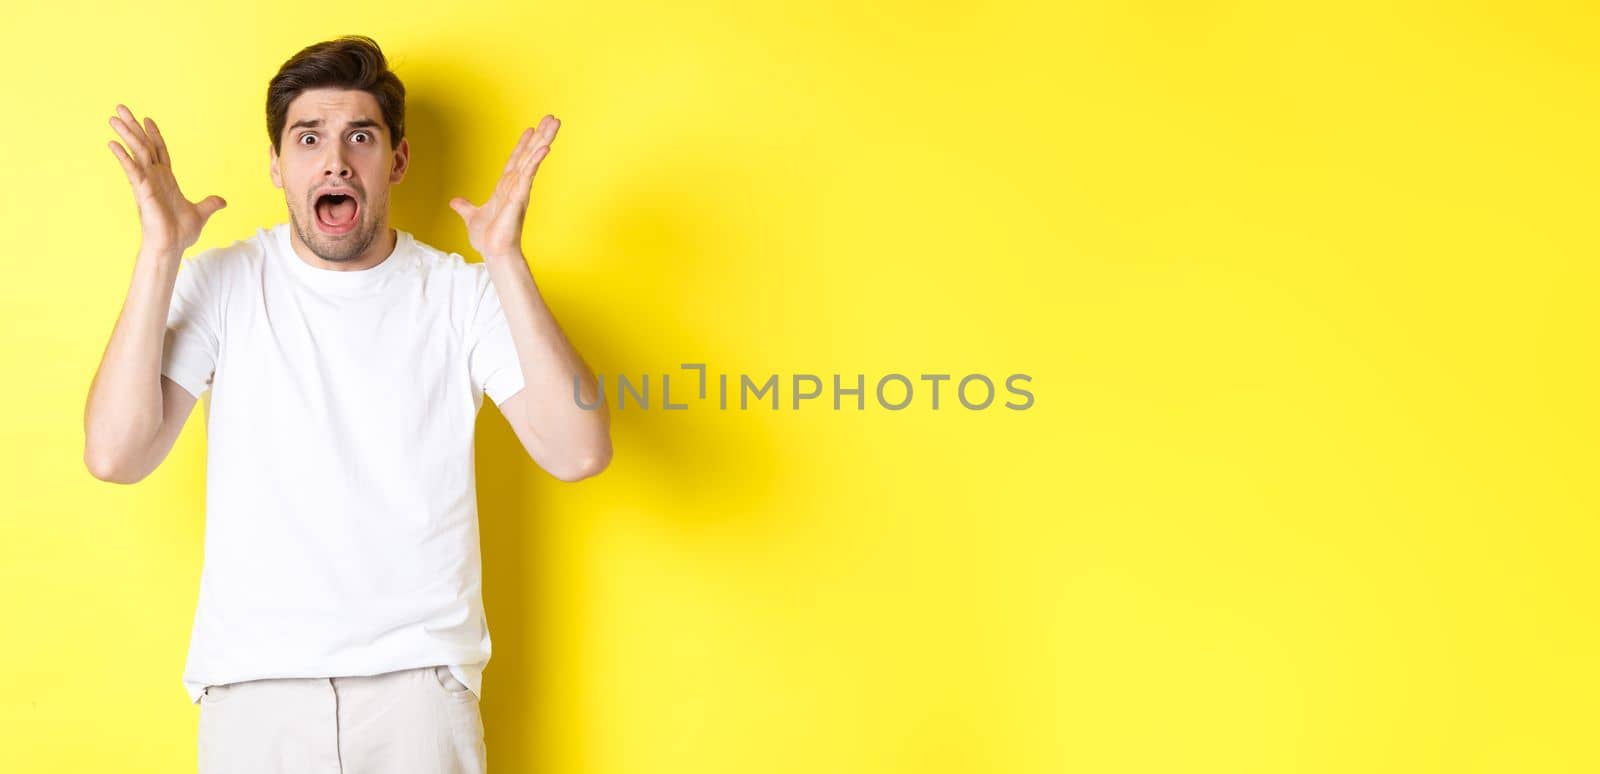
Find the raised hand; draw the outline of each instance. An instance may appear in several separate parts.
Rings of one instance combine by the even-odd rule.
[[[125,106],[118,104],[116,115],[108,121],[127,146],[126,150],[113,139],[108,145],[123,167],[136,198],[142,227],[142,250],[159,253],[174,252],[180,253],[197,242],[204,225],[212,214],[227,205],[220,196],[211,195],[196,203],[184,197],[174,177],[167,147],[153,119],[146,117],[142,126]]]
[[[547,154],[560,126],[560,121],[552,115],[545,115],[537,127],[525,129],[512,153],[490,198],[482,206],[475,206],[463,197],[454,197],[448,205],[464,219],[470,244],[486,259],[503,257],[514,254],[520,255],[522,230],[529,201],[532,180],[540,164]]]

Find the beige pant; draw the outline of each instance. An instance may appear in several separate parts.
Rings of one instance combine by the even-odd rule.
[[[409,669],[369,676],[261,679],[208,687],[199,701],[198,774],[483,774],[487,768],[484,732],[477,697],[444,666]]]

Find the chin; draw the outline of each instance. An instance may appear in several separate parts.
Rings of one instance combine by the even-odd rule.
[[[300,232],[302,240],[318,257],[330,262],[344,262],[356,259],[366,248],[371,241],[374,230],[373,225],[364,214],[357,226],[343,235],[330,235],[322,232],[314,220],[316,216],[312,212],[310,221],[297,217],[294,225]]]

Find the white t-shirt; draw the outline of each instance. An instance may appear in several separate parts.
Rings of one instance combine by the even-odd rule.
[[[184,683],[194,703],[206,686],[260,678],[357,676],[442,664],[477,695],[492,647],[482,602],[473,448],[475,421],[485,392],[499,405],[524,387],[519,360],[486,266],[428,246],[399,229],[394,253],[374,268],[342,272],[310,266],[292,250],[288,223],[182,260],[168,317],[161,371],[195,396],[210,389],[204,557]]]

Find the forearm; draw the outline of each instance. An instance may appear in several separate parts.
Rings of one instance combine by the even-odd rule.
[[[90,389],[85,412],[85,462],[96,475],[125,476],[144,463],[143,457],[158,435],[164,414],[160,374],[167,317],[182,254],[141,251],[136,259],[129,290]]]
[[[609,414],[595,377],[561,329],[537,287],[524,257],[519,253],[500,258],[484,258],[517,350],[524,382],[524,405],[530,432],[543,447],[583,463],[610,459]],[[578,383],[576,400],[574,394],[574,380]]]

